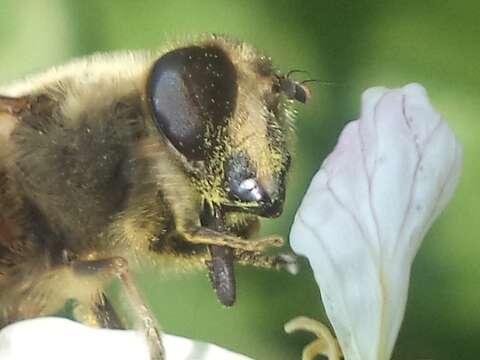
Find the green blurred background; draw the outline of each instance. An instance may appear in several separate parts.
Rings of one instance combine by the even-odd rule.
[[[338,86],[313,86],[313,99],[299,110],[297,155],[290,179],[286,212],[279,220],[265,222],[264,234],[276,232],[287,236],[296,209],[311,177],[334,145],[342,126],[358,116],[360,95],[363,89],[376,85],[397,87],[413,81],[422,83],[465,147],[464,172],[455,198],[431,230],[415,261],[406,315],[393,359],[478,359],[480,347],[480,206],[477,187],[480,183],[480,124],[476,114],[480,114],[480,44],[480,4],[475,1],[399,1],[392,3],[381,1],[204,1],[52,0],[0,0],[0,82],[11,80],[29,73],[91,52],[123,49],[156,48],[171,37],[208,32],[226,33],[253,44],[271,55],[280,70],[305,69],[316,78],[334,81]],[[284,335],[283,324],[294,316],[305,315],[326,321],[317,287],[306,262],[302,261],[302,271],[298,276],[238,267],[238,304],[227,310],[218,304],[205,272],[165,275],[149,269],[141,278],[141,286],[165,330],[172,333],[216,343],[259,359],[299,359],[303,345],[313,338],[307,334]]]

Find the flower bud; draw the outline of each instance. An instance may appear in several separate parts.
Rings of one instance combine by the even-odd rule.
[[[346,360],[384,360],[390,358],[404,314],[411,266],[416,253],[427,231],[451,198],[461,173],[462,147],[443,119],[433,108],[423,87],[417,84],[411,84],[399,89],[373,88],[364,92],[362,99],[362,111],[360,119],[349,123],[341,133],[338,143],[313,179],[298,211],[290,235],[291,245],[295,252],[308,258],[318,284],[327,314],[334,328]]]

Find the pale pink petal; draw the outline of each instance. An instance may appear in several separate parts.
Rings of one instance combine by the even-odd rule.
[[[363,94],[361,118],[345,127],[334,150],[327,158],[312,182],[297,213],[290,235],[291,246],[298,253],[308,257],[321,291],[323,302],[335,330],[346,360],[385,360],[390,358],[405,310],[411,264],[425,234],[452,196],[461,172],[462,148],[445,122],[430,104],[425,89],[417,84],[410,84],[401,89],[389,90],[381,87],[369,89]]]

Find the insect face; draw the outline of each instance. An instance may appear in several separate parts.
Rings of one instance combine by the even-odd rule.
[[[208,43],[174,50],[162,56],[154,65],[149,78],[147,90],[149,102],[156,125],[192,170],[194,181],[205,201],[213,205],[224,206],[229,210],[248,212],[267,217],[275,217],[281,213],[285,195],[285,178],[290,163],[291,107],[292,99],[300,100],[301,96],[293,96],[285,86],[279,88],[279,77],[275,73],[268,58],[258,56],[247,46],[218,41],[213,44]]]

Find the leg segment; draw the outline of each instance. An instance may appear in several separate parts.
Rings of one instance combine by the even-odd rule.
[[[268,269],[281,270],[285,270],[295,275],[298,271],[298,267],[296,261],[296,257],[292,255],[288,254],[284,254],[273,256],[267,255],[263,253],[259,252],[238,250],[236,249],[234,253],[234,258],[236,262],[242,265],[249,265],[262,268]]]
[[[107,296],[102,292],[98,294],[92,307],[93,312],[95,313],[98,324],[103,328],[114,329],[126,329],[126,328]]]
[[[207,228],[203,227],[200,227],[193,230],[186,231],[182,233],[186,241],[196,244],[211,245],[224,246],[236,249],[241,249],[247,251],[259,251],[271,246],[279,247],[283,245],[284,241],[280,236],[275,236],[258,239],[244,239]]]
[[[134,280],[128,268],[128,262],[124,259],[120,257],[114,257],[112,258],[93,260],[75,260],[70,263],[72,269],[79,275],[106,276],[115,276],[120,280],[124,294],[133,313],[135,320],[135,325],[144,333],[150,349],[152,360],[165,360],[165,352],[159,331],[159,327],[153,315],[143,300],[134,282]],[[102,293],[93,306],[98,322],[110,328],[123,328],[120,320],[113,309],[112,305]]]
[[[165,352],[159,330],[160,328],[153,314],[143,300],[135,284],[130,272],[125,272],[119,277],[122,283],[122,287],[127,298],[135,314],[137,322],[136,326],[138,326],[144,333],[150,349],[151,356],[151,360],[165,360]]]

